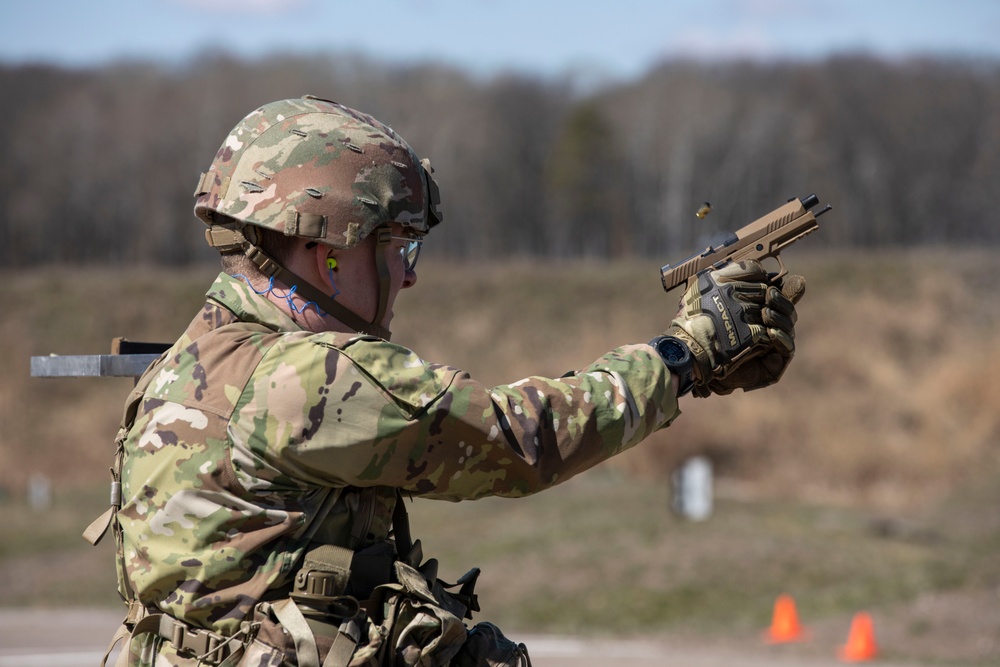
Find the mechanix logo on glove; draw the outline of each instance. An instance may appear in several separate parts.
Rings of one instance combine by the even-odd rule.
[[[734,347],[738,346],[739,342],[729,311],[720,295],[712,292],[711,296],[728,336],[730,346]]]
[[[790,275],[776,285],[771,283],[767,273],[758,261],[731,262],[699,274],[697,283],[683,297],[680,310],[666,333],[677,337],[687,343],[695,360],[695,395],[706,396],[711,393],[728,394],[738,388],[748,391],[770,385],[779,379],[794,354],[794,325],[797,317],[794,305],[804,293],[805,283],[803,277]]]

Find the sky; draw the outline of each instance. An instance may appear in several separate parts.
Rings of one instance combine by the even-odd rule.
[[[73,67],[97,66],[112,61],[135,58],[171,64],[190,63],[207,50],[228,52],[258,59],[272,53],[352,53],[391,63],[429,61],[452,65],[482,76],[514,71],[546,77],[585,73],[610,79],[634,79],[659,62],[671,57],[711,60],[749,57],[764,60],[796,58],[816,59],[853,50],[893,59],[916,54],[1000,59],[1000,0],[533,0],[368,0],[348,4],[340,0],[0,0],[0,64],[47,63]]]

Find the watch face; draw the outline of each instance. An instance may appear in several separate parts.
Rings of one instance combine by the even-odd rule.
[[[663,339],[658,347],[661,354],[666,361],[671,364],[681,364],[687,361],[689,354],[688,348],[676,340],[670,339]]]
[[[665,336],[656,340],[656,348],[670,372],[674,373],[679,381],[677,392],[678,397],[683,396],[690,392],[695,385],[693,369],[694,360],[690,350],[681,340],[670,336]]]

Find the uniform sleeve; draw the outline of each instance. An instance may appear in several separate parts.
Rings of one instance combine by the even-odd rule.
[[[548,488],[634,445],[679,415],[670,375],[656,351],[648,345],[629,345],[612,350],[582,370],[557,378],[530,377],[493,388],[482,385],[457,368],[427,363],[405,348],[379,340],[359,339],[338,348],[314,341],[311,353],[300,345],[270,351],[246,391],[251,395],[234,417],[267,463],[294,477],[316,484],[365,486],[388,485],[422,496],[450,500],[473,499],[491,495],[523,496]]]

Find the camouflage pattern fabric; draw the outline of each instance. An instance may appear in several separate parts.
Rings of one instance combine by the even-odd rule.
[[[357,549],[388,537],[396,488],[415,496],[456,501],[493,495],[524,496],[558,484],[637,443],[679,415],[669,373],[655,350],[647,344],[620,346],[581,370],[558,379],[532,377],[489,389],[458,369],[425,361],[408,349],[368,335],[304,332],[278,308],[237,279],[221,273],[211,288],[205,306],[171,350],[149,370],[149,381],[124,445],[123,504],[117,516],[123,539],[122,595],[133,591],[142,603],[192,625],[229,635],[237,631],[259,600],[272,598],[286,585],[306,545],[302,533],[325,499],[334,494],[334,506],[313,539]],[[360,542],[349,535],[358,509],[356,488],[375,486],[386,489],[368,518]]]
[[[440,220],[439,196],[431,175],[429,161],[420,161],[407,143],[393,130],[367,114],[330,101],[309,97],[271,102],[249,114],[231,132],[220,147],[209,170],[197,187],[195,213],[207,224],[213,224],[213,212],[290,235],[309,237],[341,249],[355,246],[376,227],[394,221],[421,235]]]

